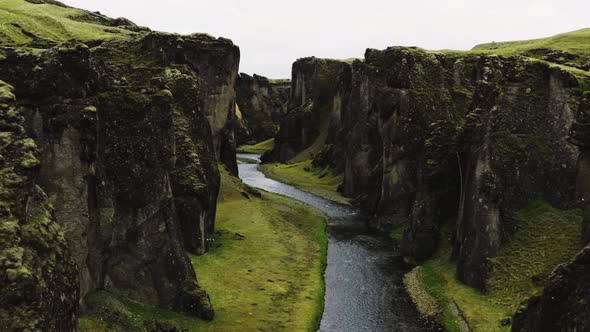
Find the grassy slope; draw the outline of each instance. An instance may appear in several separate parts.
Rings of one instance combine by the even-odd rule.
[[[342,196],[337,190],[343,179],[343,175],[334,173],[333,171],[327,168],[323,169],[313,167],[310,159],[305,161],[292,164],[268,164],[260,166],[260,170],[268,177],[278,181],[292,185],[300,189],[329,200],[335,201],[342,204],[350,204],[350,199]]]
[[[418,285],[409,288],[413,297],[421,298],[420,293],[425,291],[437,300],[438,304],[436,311],[442,311],[442,317],[448,331],[459,331],[456,316],[452,309],[452,302],[456,303],[474,331],[509,331],[511,326],[501,326],[500,320],[512,317],[520,302],[542,291],[542,282],[534,284],[533,277],[544,280],[556,266],[573,258],[579,250],[579,235],[581,231],[581,218],[579,210],[558,210],[543,202],[537,201],[517,214],[519,229],[509,242],[500,251],[492,261],[494,268],[489,283],[489,293],[484,294],[459,282],[456,277],[456,265],[449,259],[451,249],[449,229],[444,232],[441,247],[435,257],[414,270],[418,275]]]
[[[513,41],[482,44],[478,45],[473,48],[474,51],[481,51],[492,52],[495,54],[507,55],[516,54],[524,54],[530,56],[534,54],[532,51],[540,49],[550,49],[563,51],[578,55],[583,58],[590,56],[590,28],[564,33],[546,38],[520,41]]]
[[[275,142],[274,138],[252,145],[245,145],[237,148],[237,152],[239,153],[243,153],[262,154],[273,149],[274,147]]]
[[[82,17],[85,12],[79,9],[67,8],[46,4],[34,4],[21,0],[1,0],[0,5],[0,44],[17,45],[25,46],[34,40],[35,36],[40,39],[62,42],[73,39],[83,41],[121,37],[130,34],[125,30],[91,23],[81,22],[71,18]]]
[[[521,55],[530,58],[531,61],[537,61],[545,63],[549,65],[561,68],[572,73],[578,81],[582,90],[590,90],[590,72],[587,70],[590,65],[590,28],[575,31],[563,33],[555,36],[544,38],[529,40],[517,41],[497,42],[477,45],[470,51],[443,50],[437,51],[430,51],[436,53],[459,54],[476,54],[508,56],[515,55]],[[556,59],[546,58],[547,50],[556,50],[570,53],[578,57],[574,59],[566,59],[559,56]]]
[[[326,107],[320,110],[322,113],[320,118],[319,131],[319,135],[309,147],[299,153],[286,164],[271,164],[263,165],[259,168],[266,176],[275,180],[292,185],[298,188],[323,198],[343,204],[350,204],[350,200],[340,194],[337,190],[343,180],[343,175],[339,174],[328,168],[319,168],[313,167],[312,162],[313,156],[321,151],[327,139],[330,120],[330,109]]]
[[[209,292],[216,311],[216,318],[211,322],[206,322],[161,309],[147,306],[125,300],[117,300],[105,293],[96,295],[103,303],[108,300],[111,307],[119,307],[140,325],[143,320],[167,321],[180,328],[185,328],[191,331],[315,331],[318,326],[323,308],[323,297],[324,293],[323,272],[325,266],[327,242],[325,231],[326,222],[319,212],[305,205],[283,197],[263,192],[261,199],[252,196],[239,180],[230,176],[224,170],[222,177],[222,186],[217,213],[217,229],[210,253],[202,256],[190,256],[197,273],[200,284]],[[81,323],[81,331],[102,331],[105,326],[104,322],[95,317],[85,317]]]

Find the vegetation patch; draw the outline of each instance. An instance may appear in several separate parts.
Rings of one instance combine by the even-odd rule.
[[[397,225],[391,230],[389,235],[391,239],[392,239],[399,243],[400,242],[403,240],[403,236],[405,231],[406,231],[407,227],[406,225]]]
[[[343,175],[335,172],[328,167],[324,168],[313,167],[311,159],[293,164],[266,164],[260,166],[260,170],[268,177],[283,183],[290,184],[302,190],[323,198],[343,204],[350,204],[350,199],[343,196],[338,192],[338,188],[341,184],[343,180]]]
[[[274,147],[275,142],[274,138],[258,143],[254,145],[245,145],[237,148],[237,152],[239,153],[243,153],[262,154],[268,151],[271,151]]]
[[[97,23],[83,22],[78,20],[87,15],[85,11],[78,9],[46,4],[36,4],[21,0],[1,0],[0,5],[0,44],[46,46],[52,42],[62,42],[70,40],[88,41],[93,40],[119,38],[127,36],[132,32],[117,28],[104,26]]]
[[[232,177],[226,171],[222,171],[222,182],[217,215],[216,232],[211,240],[210,253],[200,256],[190,256],[201,286],[209,293],[216,312],[215,320],[207,322],[167,310],[119,298],[105,292],[93,294],[89,299],[92,307],[109,308],[109,314],[87,315],[80,320],[80,331],[123,331],[144,330],[144,321],[168,323],[180,329],[191,331],[317,331],[323,310],[324,292],[323,272],[326,262],[327,239],[325,231],[326,221],[320,212],[308,206],[284,197],[264,192],[258,197],[256,191],[243,185],[240,180]]]
[[[517,213],[518,230],[491,261],[493,268],[485,294],[458,281],[456,274],[456,265],[451,259],[451,229],[448,225],[443,228],[440,248],[432,259],[413,270],[417,275],[406,279],[414,279],[410,287],[406,286],[415,302],[420,302],[418,308],[433,308],[421,293],[427,291],[430,297],[436,299],[437,306],[430,310],[422,311],[426,317],[435,313],[449,331],[462,331],[465,327],[462,322],[462,316],[473,331],[509,331],[511,318],[522,301],[540,293],[547,277],[555,267],[572,259],[580,249],[579,244],[579,235],[581,231],[581,214],[579,210],[559,210],[542,201],[536,201]]]
[[[546,38],[520,41],[496,42],[478,45],[473,48],[474,51],[504,55],[513,55],[518,54],[551,62],[579,68],[587,70],[590,69],[590,29],[583,29],[579,30],[560,34]]]

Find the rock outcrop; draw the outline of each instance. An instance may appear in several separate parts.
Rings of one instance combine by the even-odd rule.
[[[239,49],[229,40],[198,34],[188,36],[151,32],[122,19],[113,20],[96,13],[86,13],[70,19],[93,23],[92,30],[101,24],[128,30],[112,38],[34,44],[35,49],[17,47],[13,44],[0,44],[0,78],[13,86],[18,99],[17,111],[24,116],[26,133],[39,147],[39,168],[36,182],[47,194],[47,200],[55,209],[55,220],[63,229],[66,243],[78,267],[80,283],[71,282],[80,292],[80,300],[91,290],[102,289],[142,302],[156,305],[209,319],[214,317],[208,295],[198,285],[194,270],[185,251],[200,254],[208,250],[208,237],[214,229],[216,202],[219,186],[218,160],[237,173],[233,127],[235,120],[235,81],[238,71]],[[54,250],[60,250],[57,241]]]
[[[590,330],[590,271],[590,246],[586,246],[572,261],[558,267],[550,276],[543,293],[524,302],[514,317],[512,331],[518,332],[533,331],[585,331]],[[576,120],[571,130],[571,142],[580,147],[581,153],[578,162],[578,171],[576,187],[578,203],[582,207],[583,215],[583,226],[582,243],[586,245],[590,242],[590,206],[590,180],[589,165],[590,161],[588,151],[590,144],[589,117],[590,119],[590,92],[586,92],[578,101],[578,111],[576,115]]]
[[[570,263],[559,266],[551,275],[542,294],[530,299],[523,304],[516,314],[513,322],[512,331],[517,332],[584,331],[590,330],[590,304],[588,300],[590,296],[590,246],[588,246]]]
[[[282,115],[284,107],[289,98],[290,90],[290,84],[288,80],[270,80],[265,77],[254,74],[253,76],[241,73],[237,80],[236,86],[238,114],[241,115],[239,121],[241,125],[236,130],[236,140],[238,145],[253,144],[267,140],[274,137],[278,130],[280,119]]]
[[[347,93],[349,87],[344,83],[350,80],[350,69],[348,65],[340,61],[312,57],[298,60],[292,66],[291,95],[284,114],[280,122],[280,129],[276,136],[274,150],[265,156],[265,160],[271,160],[283,162],[289,161],[298,154],[312,146],[320,148],[336,143],[341,121],[341,107],[346,106],[338,101],[340,92]],[[320,150],[309,149],[309,157],[313,154],[318,154]],[[334,165],[341,164],[334,161]]]
[[[288,115],[283,121],[275,143],[275,149],[267,158],[285,162],[303,151],[310,151],[315,163],[329,165],[344,172],[343,194],[353,198],[374,214],[373,226],[386,230],[397,225],[408,225],[401,245],[404,256],[413,262],[427,259],[436,250],[440,225],[447,220],[457,220],[453,254],[458,264],[458,276],[465,283],[483,289],[490,269],[488,261],[513,232],[515,227],[514,214],[535,199],[541,198],[560,208],[575,207],[575,184],[578,149],[567,142],[580,94],[577,78],[565,70],[522,57],[503,57],[472,54],[434,53],[414,48],[393,47],[382,51],[367,50],[364,61],[343,62],[310,58],[298,60],[293,67],[292,95]]]
[[[0,331],[74,331],[76,326],[78,299],[78,272],[66,244],[63,233],[54,216],[52,208],[46,195],[37,183],[37,170],[40,163],[39,156],[35,142],[27,136],[23,126],[25,120],[17,109],[12,87],[0,81],[0,150],[1,160],[0,185]]]

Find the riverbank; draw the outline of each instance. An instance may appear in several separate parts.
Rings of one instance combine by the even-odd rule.
[[[423,316],[441,323],[449,331],[511,331],[511,319],[521,302],[542,292],[544,282],[552,271],[559,265],[572,259],[579,251],[579,235],[581,231],[581,215],[579,210],[559,210],[542,201],[535,201],[517,214],[518,230],[511,239],[491,261],[493,271],[489,280],[487,293],[483,293],[459,282],[456,275],[456,264],[450,258],[452,234],[447,224],[443,229],[439,249],[433,258],[418,266],[404,277],[404,284]]]
[[[81,320],[80,332],[106,331],[143,331],[144,321],[157,321],[190,331],[257,331],[316,331],[321,319],[324,297],[324,285],[323,274],[326,264],[326,220],[320,212],[306,205],[285,197],[251,189],[222,169],[222,182],[217,211],[216,231],[212,239],[210,252],[201,256],[190,256],[201,286],[210,294],[216,314],[214,321],[207,322],[159,308],[144,305],[120,298],[106,292],[98,292],[89,297],[90,312]],[[101,317],[110,317],[106,321]]]
[[[330,201],[346,205],[351,205],[351,199],[343,196],[338,190],[343,180],[343,175],[335,172],[329,168],[320,168],[312,166],[312,160],[305,157],[306,155],[302,153],[295,157],[290,163],[284,164],[276,163],[259,165],[259,169],[263,174],[269,178],[295,187],[299,189]],[[241,146],[237,148],[238,153],[258,154],[262,155],[274,148],[274,138],[254,145],[249,145]],[[238,156],[238,160],[248,163],[257,162],[253,160]]]
[[[244,145],[237,148],[237,153],[263,154],[268,151],[272,150],[274,147],[275,142],[274,138],[268,140],[251,145]]]
[[[351,205],[351,199],[343,196],[338,191],[338,187],[342,184],[343,178],[343,174],[338,174],[328,168],[318,168],[313,166],[311,160],[289,164],[264,164],[258,168],[268,177],[277,181],[288,184],[322,198],[342,204],[347,205]]]

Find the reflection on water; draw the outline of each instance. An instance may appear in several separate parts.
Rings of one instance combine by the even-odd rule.
[[[351,331],[428,331],[434,329],[420,320],[417,312],[403,288],[402,277],[409,270],[397,254],[397,246],[388,238],[373,232],[366,225],[366,218],[358,209],[328,201],[290,186],[265,177],[258,169],[258,164],[239,163],[239,176],[248,185],[296,199],[322,210],[329,218],[328,231],[328,262],[325,274],[326,287],[324,312],[321,323],[320,331],[340,332]],[[238,157],[260,160],[258,155],[238,153]]]

